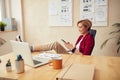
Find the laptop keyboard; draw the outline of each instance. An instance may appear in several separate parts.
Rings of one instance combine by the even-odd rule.
[[[35,60],[33,60],[33,61],[35,65],[41,63],[42,63],[42,62]]]

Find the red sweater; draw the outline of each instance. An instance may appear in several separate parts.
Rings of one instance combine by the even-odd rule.
[[[87,33],[81,42],[80,46],[79,47],[79,51],[83,53],[83,55],[91,55],[92,51],[94,47],[94,39],[90,34],[89,32],[88,35]],[[76,48],[76,46],[82,38],[84,36],[80,35],[76,42],[75,46]]]

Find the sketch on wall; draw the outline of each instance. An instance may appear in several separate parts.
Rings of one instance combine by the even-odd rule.
[[[72,23],[72,11],[71,4],[71,0],[61,0],[61,5],[60,3],[61,7],[60,11],[61,9],[60,14],[60,19],[62,23],[67,23],[65,22]],[[69,3],[69,4],[68,5],[68,3]]]
[[[49,26],[72,26],[72,0],[49,0],[49,15],[48,13],[49,17]]]
[[[107,7],[108,3],[107,5],[107,0],[80,0],[80,17],[81,21],[83,19],[88,19],[92,21],[94,27],[95,26],[107,26]]]

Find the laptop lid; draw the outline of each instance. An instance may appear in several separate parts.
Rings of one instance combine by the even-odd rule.
[[[41,65],[45,64],[49,62],[47,58],[47,60],[43,59],[39,59],[40,61],[40,63],[35,65],[33,61],[32,55],[30,49],[29,44],[25,42],[21,42],[12,40],[10,40],[12,46],[13,52],[17,58],[17,54],[18,56],[20,53],[23,58],[25,62],[25,64],[33,67],[37,67]],[[42,60],[43,60],[43,61],[42,62]]]

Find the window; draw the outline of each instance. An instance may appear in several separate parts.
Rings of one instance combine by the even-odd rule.
[[[2,16],[1,11],[2,13],[1,5],[2,7],[1,2],[1,0],[0,1],[0,22],[2,20]]]
[[[4,0],[0,0],[0,22],[4,16],[5,18],[5,13],[4,4]]]

